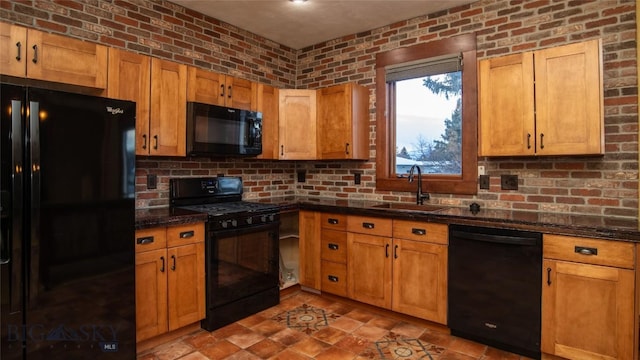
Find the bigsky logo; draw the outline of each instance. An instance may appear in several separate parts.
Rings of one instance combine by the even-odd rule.
[[[7,327],[7,337],[10,342],[16,341],[17,342],[25,341],[34,342],[62,342],[85,343],[97,343],[103,352],[118,352],[118,347],[117,332],[114,326],[89,324],[80,326],[76,328],[66,326],[61,324],[54,328],[48,329],[42,324],[20,325],[9,324]]]

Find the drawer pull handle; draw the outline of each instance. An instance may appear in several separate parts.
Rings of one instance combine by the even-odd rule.
[[[332,282],[339,282],[339,278],[337,276],[329,275],[328,276],[328,280]]]
[[[583,255],[591,256],[592,255],[597,255],[598,251],[597,248],[592,248],[579,246],[575,246],[575,252],[580,254]]]
[[[549,267],[545,270],[547,270],[547,285],[550,286],[551,284],[551,273],[552,269]]]
[[[389,244],[386,244],[385,247],[385,258],[388,258],[389,256],[388,249],[389,251]]]
[[[337,250],[339,249],[339,245],[338,244],[330,243],[329,242],[328,247],[331,250]]]
[[[149,236],[147,237],[142,237],[137,239],[137,244],[142,245],[150,244],[154,242],[154,238],[153,236]]]
[[[426,231],[425,229],[413,228],[412,229],[412,233],[415,235],[422,235],[420,236],[426,235]]]
[[[330,218],[329,217],[328,222],[329,224],[336,225],[340,222],[339,221],[338,219]]]
[[[194,231],[192,230],[190,231],[180,232],[179,237],[183,239],[188,238],[194,237]]]
[[[363,222],[362,225],[363,228],[370,229],[374,229],[375,225],[373,223]]]
[[[171,270],[175,271],[176,269],[176,256],[174,255],[171,256],[173,263],[171,267]]]
[[[165,257],[163,256],[161,256],[161,265],[160,272],[164,272],[165,270]]]

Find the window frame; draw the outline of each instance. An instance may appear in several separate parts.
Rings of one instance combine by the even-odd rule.
[[[434,193],[461,194],[477,195],[478,132],[477,75],[476,46],[476,33],[472,33],[403,48],[399,48],[376,54],[376,190],[415,192],[415,184],[409,183],[406,177],[397,177],[390,161],[396,154],[390,145],[395,143],[395,125],[390,114],[394,111],[391,101],[395,87],[386,82],[386,67],[455,53],[462,53],[463,58],[462,79],[463,94],[462,99],[462,175],[423,174],[423,191]]]

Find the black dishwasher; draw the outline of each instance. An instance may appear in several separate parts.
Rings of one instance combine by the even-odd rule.
[[[542,249],[542,234],[533,232],[458,225],[451,225],[449,229],[448,274],[448,325],[453,335],[480,342],[501,349],[540,360]]]

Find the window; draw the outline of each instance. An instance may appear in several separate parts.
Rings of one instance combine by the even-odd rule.
[[[424,191],[438,193],[475,194],[477,189],[477,101],[475,35],[469,34],[404,48],[395,49],[378,54],[376,61],[377,138],[376,157],[377,188],[382,190],[403,191],[415,191],[415,185],[407,182],[406,175],[413,164],[418,164],[423,171]]]

